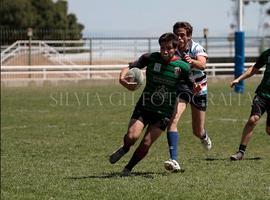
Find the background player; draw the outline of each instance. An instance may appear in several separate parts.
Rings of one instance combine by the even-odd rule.
[[[266,65],[263,78],[261,82],[257,88],[255,92],[256,94],[253,100],[251,112],[250,116],[243,130],[242,136],[240,144],[238,151],[234,154],[230,156],[230,160],[239,160],[243,159],[247,145],[253,133],[253,131],[257,123],[266,110],[267,114],[266,131],[270,136],[270,49],[265,50],[258,58],[256,62],[253,66],[249,68],[239,77],[230,83],[231,87],[235,86],[240,81],[248,78],[259,72],[259,69]]]

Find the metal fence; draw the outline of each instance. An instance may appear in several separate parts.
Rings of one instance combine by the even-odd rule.
[[[149,52],[159,51],[158,37],[86,37],[79,40],[69,40],[72,35],[76,38],[80,38],[80,36],[75,33],[71,30],[67,31],[59,30],[52,30],[48,31],[40,30],[33,30],[33,35],[29,37],[26,30],[6,30],[0,29],[1,43],[1,65],[9,66],[12,65],[86,65],[109,64],[126,64],[138,58],[141,54]],[[198,42],[205,47],[209,56],[209,63],[214,62],[215,58],[231,58],[230,63],[234,55],[234,40],[233,35],[229,37],[210,37],[206,38],[200,37],[193,37],[194,41]],[[270,37],[245,37],[245,53],[246,57],[257,57],[262,50],[270,47]],[[225,62],[225,60],[219,60],[219,62]],[[42,38],[42,40],[37,40],[37,38]]]
[[[85,38],[81,40],[47,40],[43,41],[37,40],[30,40],[32,41],[24,40],[18,41],[12,45],[2,47],[1,56],[1,65],[57,65],[61,64],[68,65],[119,64],[126,64],[138,58],[142,54],[148,52],[159,51],[158,38],[146,38]],[[207,44],[205,38],[194,38],[194,40],[207,47],[207,51],[209,56],[209,62],[212,62],[216,58],[234,58],[234,41],[224,37],[207,38]],[[248,37],[245,40],[245,57],[257,57],[263,48],[270,48],[270,38]]]

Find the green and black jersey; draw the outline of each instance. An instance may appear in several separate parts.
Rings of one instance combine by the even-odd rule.
[[[159,52],[143,54],[138,60],[128,66],[132,68],[136,67],[141,69],[146,67],[146,85],[140,98],[137,103],[136,107],[152,112],[159,114],[166,117],[171,117],[174,107],[176,99],[176,95],[177,85],[180,83],[184,83],[189,80],[189,74],[190,68],[189,64],[183,61],[176,57],[169,63],[165,63],[161,56]]]
[[[260,84],[257,88],[255,93],[258,94],[258,95],[270,100],[270,49],[268,49],[262,53],[258,58],[255,64],[254,65],[255,68],[259,69],[263,67],[264,66],[266,66],[266,68],[264,72],[263,78]]]

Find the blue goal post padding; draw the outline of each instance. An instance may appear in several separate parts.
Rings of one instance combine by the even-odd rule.
[[[240,31],[236,32],[235,33],[235,70],[234,72],[235,78],[239,77],[244,71],[245,53],[244,48],[245,50],[245,43],[244,39],[245,37],[244,32]],[[242,79],[235,87],[235,92],[239,93],[243,93],[244,91],[244,82]]]

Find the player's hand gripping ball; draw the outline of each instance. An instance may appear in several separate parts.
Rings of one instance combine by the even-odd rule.
[[[138,68],[133,68],[129,70],[126,75],[125,78],[128,81],[126,82],[132,83],[136,83],[136,85],[135,89],[137,89],[143,84],[144,80],[144,76],[142,70],[141,70]]]

